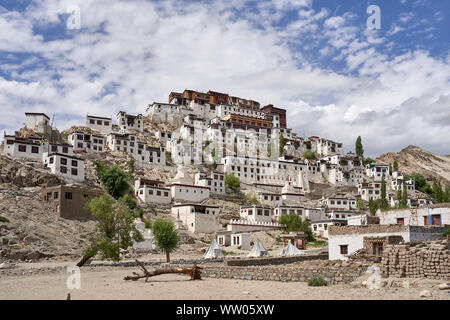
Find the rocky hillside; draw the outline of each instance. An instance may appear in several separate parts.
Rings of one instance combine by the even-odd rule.
[[[421,173],[430,181],[436,178],[445,184],[450,186],[450,156],[434,154],[415,146],[409,146],[397,153],[390,153],[384,154],[377,158],[377,161],[384,163],[392,163],[397,160],[401,172],[408,174],[415,172]]]

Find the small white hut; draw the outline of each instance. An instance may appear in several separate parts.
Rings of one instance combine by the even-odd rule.
[[[214,238],[211,243],[210,246],[206,252],[204,256],[204,259],[214,259],[219,258],[223,256],[222,251],[217,242],[215,238]]]
[[[256,240],[256,242],[253,247],[249,254],[248,253],[247,257],[259,257],[268,256],[269,254],[268,252],[263,245],[259,240]]]

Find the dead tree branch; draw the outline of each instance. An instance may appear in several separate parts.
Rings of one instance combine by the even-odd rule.
[[[192,281],[193,280],[201,279],[201,270],[204,268],[198,266],[194,264],[193,268],[177,268],[163,269],[159,269],[152,271],[148,271],[142,263],[136,259],[135,260],[137,264],[143,272],[143,276],[133,271],[134,276],[126,276],[123,280],[129,280],[136,281],[142,278],[146,278],[145,282],[147,282],[149,277],[155,276],[163,274],[172,274],[170,273],[179,274],[185,274],[190,276]]]

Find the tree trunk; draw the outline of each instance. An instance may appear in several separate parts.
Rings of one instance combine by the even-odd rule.
[[[93,257],[94,256],[90,256],[84,255],[86,256],[83,256],[81,260],[80,260],[76,266],[78,267],[82,267],[89,259]]]
[[[166,262],[169,263],[170,263],[170,254],[167,250],[166,252]]]
[[[136,281],[142,278],[146,278],[147,283],[148,278],[154,276],[173,273],[178,274],[186,274],[191,276],[191,280],[201,279],[201,270],[204,268],[198,266],[194,264],[193,268],[179,268],[163,269],[155,270],[150,272],[146,269],[142,263],[135,259],[136,262],[141,269],[145,273],[142,275],[133,272],[134,276],[126,276],[123,280],[129,280]]]

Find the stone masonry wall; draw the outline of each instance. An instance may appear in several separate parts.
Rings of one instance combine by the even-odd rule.
[[[388,245],[383,253],[381,271],[385,277],[391,276],[400,277],[440,279],[450,280],[450,246],[448,240],[441,241],[433,241],[425,242],[415,245],[408,244],[402,245]]]
[[[292,281],[299,282],[306,282],[314,277],[319,276],[323,277],[329,284],[337,284],[350,283],[365,273],[367,269],[373,263],[366,262],[330,261],[317,260],[310,262],[304,262],[280,266],[248,266],[244,267],[228,266],[206,266],[202,271],[202,277],[209,278],[223,278],[230,279],[253,280],[279,281],[288,282]]]
[[[227,266],[250,266],[269,265],[273,265],[288,264],[302,261],[321,260],[328,260],[328,252],[320,254],[312,255],[306,255],[283,257],[271,257],[263,258],[241,259],[235,259],[226,261]]]

